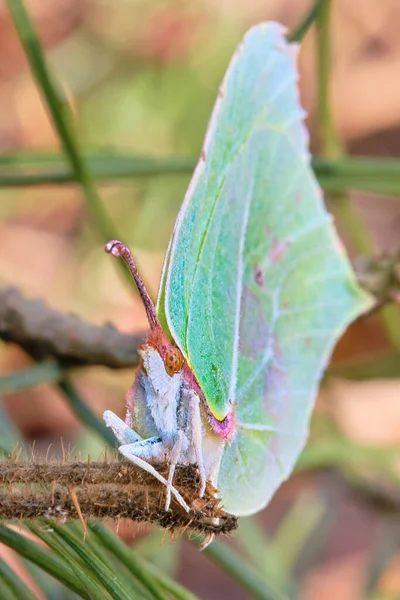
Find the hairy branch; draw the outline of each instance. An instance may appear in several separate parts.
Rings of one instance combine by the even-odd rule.
[[[165,488],[151,475],[131,464],[117,461],[89,463],[77,462],[22,463],[11,461],[1,462],[0,477],[0,520],[28,518],[50,517],[63,520],[80,518],[76,505],[77,501],[83,518],[127,518],[140,522],[148,522],[155,523],[170,530],[181,530],[186,529],[212,534],[228,533],[237,527],[237,518],[223,511],[212,487],[209,482],[203,499],[198,498],[199,484],[197,470],[192,467],[177,465],[174,484],[192,508],[188,514],[176,502],[172,502],[170,511],[164,511],[165,495]],[[168,465],[159,472],[168,476]]]

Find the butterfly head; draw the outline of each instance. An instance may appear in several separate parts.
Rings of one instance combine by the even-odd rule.
[[[181,371],[185,362],[184,358],[179,348],[168,339],[162,327],[159,324],[151,329],[148,338],[146,342],[146,346],[149,346],[156,350],[164,363],[165,370],[170,377]]]

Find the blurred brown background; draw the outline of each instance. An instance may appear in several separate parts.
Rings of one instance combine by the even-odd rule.
[[[123,0],[31,0],[28,4],[47,51],[48,59],[76,116],[80,141],[86,149],[117,149],[150,156],[197,156],[218,85],[230,56],[247,27],[262,20],[278,20],[293,30],[312,4],[305,0],[199,1],[195,2]],[[19,287],[28,298],[41,297],[60,310],[73,312],[95,324],[109,319],[123,331],[144,331],[147,322],[139,302],[120,277],[88,217],[80,190],[74,185],[0,189],[0,282]],[[303,510],[286,522],[296,528],[308,514],[310,525],[302,551],[296,554],[293,569],[301,580],[301,600],[356,600],[360,598],[400,598],[399,520],[347,484],[338,473],[300,474],[284,485],[268,509],[256,518],[270,534],[284,522],[286,511],[300,502]],[[400,4],[398,0],[333,0],[331,97],[335,128],[350,155],[400,156]],[[131,246],[155,294],[165,250],[189,177],[171,175],[98,184],[101,196],[123,240]],[[59,144],[43,103],[30,74],[4,3],[0,1],[0,153],[59,151]],[[317,415],[327,413],[347,439],[360,443],[396,447],[400,441],[400,380],[395,378],[356,382],[333,377],[322,390]],[[83,430],[61,397],[49,384],[3,398],[8,414],[26,439],[45,451],[49,444],[59,445],[60,436],[82,453],[101,454],[103,443]],[[246,598],[243,591],[188,545],[160,543],[160,535],[154,531],[150,539],[128,526],[125,535],[130,541],[134,532],[142,541],[142,552],[152,554],[203,599]],[[370,229],[376,249],[388,250],[400,247],[400,200],[351,192],[351,201]],[[107,407],[122,414],[125,394],[134,374],[97,368],[78,373],[74,378],[84,398],[99,416]],[[306,34],[300,55],[301,95],[308,117],[313,152],[318,152],[318,133],[316,129],[316,44],[314,27]],[[376,317],[353,327],[337,349],[336,362],[360,356],[371,356],[389,346]],[[0,346],[0,374],[7,374],[31,363],[19,348]],[[365,591],[379,557],[388,557],[373,596]],[[284,550],[284,536],[274,548],[278,554]]]

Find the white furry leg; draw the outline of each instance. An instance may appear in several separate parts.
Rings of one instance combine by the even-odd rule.
[[[199,497],[203,497],[205,491],[207,480],[203,456],[202,445],[202,424],[200,410],[200,400],[197,394],[192,389],[189,393],[188,414],[188,421],[190,429],[190,441],[194,451],[197,465],[199,470],[201,486]]]
[[[110,410],[106,410],[103,414],[103,418],[106,426],[111,428],[115,436],[120,444],[133,444],[143,439],[139,434],[138,434],[131,428],[121,419]]]
[[[170,469],[167,484],[166,500],[165,505],[165,510],[168,511],[170,506],[171,496],[171,492],[173,488],[172,484],[176,466],[179,460],[181,452],[184,434],[181,430],[178,435],[178,438],[173,447],[170,458]]]
[[[179,492],[172,486],[172,482],[176,464],[178,463],[182,439],[178,449],[176,450],[177,458],[174,463],[174,451],[177,444],[176,442],[171,454],[171,469],[169,475],[168,481],[162,476],[158,472],[148,461],[154,460],[161,462],[165,454],[165,448],[159,437],[154,437],[144,440],[120,418],[115,415],[112,411],[106,410],[103,416],[106,426],[111,428],[114,434],[120,443],[119,451],[129,460],[152,475],[167,488],[168,511],[172,493],[178,502],[184,509],[185,511],[189,512],[189,507]]]
[[[215,536],[215,534],[213,533],[208,533],[205,538],[203,542],[198,546],[198,550],[201,551],[205,550],[212,542],[214,540]]]
[[[147,461],[153,458],[159,458],[160,454],[165,454],[165,449],[159,438],[149,438],[148,440],[144,440],[136,443],[123,445],[119,447],[119,451],[128,459],[135,464],[152,475],[166,487],[167,491],[167,498],[169,492],[169,499],[173,495],[185,511],[189,512],[190,508],[176,488],[168,481]],[[144,456],[147,460],[143,460],[139,455]]]

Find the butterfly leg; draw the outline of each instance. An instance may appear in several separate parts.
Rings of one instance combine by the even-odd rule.
[[[167,487],[167,497],[173,494],[181,506],[187,511],[189,511],[189,507],[181,495],[172,485],[172,480],[175,468],[175,464],[172,473],[171,482],[160,475],[156,469],[146,461],[157,458],[160,463],[165,454],[165,450],[160,438],[154,437],[144,440],[120,418],[110,411],[105,411],[103,417],[106,425],[112,429],[114,434],[120,443],[119,451],[132,462],[154,476],[159,481]],[[171,477],[171,472],[169,478]]]
[[[179,431],[178,438],[175,443],[172,450],[170,460],[170,468],[169,475],[167,483],[167,489],[165,506],[165,510],[168,511],[170,506],[172,485],[175,469],[180,457],[184,435],[184,431]]]
[[[215,537],[215,533],[208,533],[205,538],[203,542],[198,546],[198,550],[201,551],[205,550],[212,542],[213,541]]]
[[[160,438],[154,437],[131,444],[121,445],[118,450],[128,459],[135,464],[152,475],[166,487],[167,491],[167,499],[172,494],[185,511],[189,512],[190,508],[176,488],[157,471],[148,461],[152,459],[157,459],[159,463],[162,454],[165,454],[165,447]],[[142,455],[145,459],[145,460],[139,456]],[[172,476],[175,469],[174,465]]]
[[[200,409],[200,400],[198,395],[191,389],[189,393],[188,412],[188,422],[190,430],[189,440],[191,440],[191,444],[193,448],[196,461],[199,471],[201,484],[199,496],[203,497],[205,491],[207,480],[203,456],[202,445],[202,423]]]
[[[110,410],[106,410],[103,415],[104,423],[105,421],[106,426],[111,428],[115,436],[121,445],[132,444],[142,440],[143,438],[138,434],[121,419]]]

